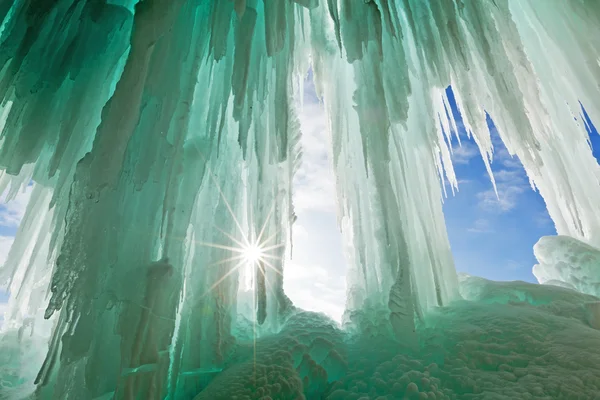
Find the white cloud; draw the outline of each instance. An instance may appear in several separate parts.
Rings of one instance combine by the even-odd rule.
[[[328,269],[318,264],[305,264],[292,261],[286,264],[284,278],[286,291],[293,301],[296,306],[306,310],[322,312],[326,314],[334,320],[340,321],[344,310],[345,298],[346,290],[345,277],[335,276],[332,269]]]
[[[294,225],[293,234],[294,249],[291,260],[285,260],[284,290],[297,307],[307,310],[323,312],[335,320],[340,321],[344,310],[346,293],[346,268],[342,254],[341,235],[337,227],[335,214],[306,210],[299,214],[298,225]]]
[[[527,191],[530,187],[524,170],[518,158],[512,157],[501,143],[499,138],[495,138],[494,142],[497,150],[494,155],[494,162],[491,166],[500,165],[500,169],[493,172],[496,183],[497,194],[491,189],[478,193],[479,205],[482,209],[489,212],[500,213],[508,212],[512,210],[517,206],[520,195]]]
[[[479,150],[476,145],[466,140],[461,141],[461,145],[457,144],[453,147],[452,152],[452,162],[455,164],[468,164],[472,158],[481,156]]]
[[[501,162],[504,167],[509,168],[518,169],[523,168],[522,164],[518,158],[516,157],[511,157],[503,159],[502,160]]]
[[[491,188],[487,190],[477,193],[480,208],[487,212],[502,213],[513,210],[517,206],[520,195],[530,188],[525,172],[521,163],[517,156],[511,156],[497,133],[492,132],[492,142],[494,146],[494,156],[492,166],[494,178],[496,182],[497,193]],[[467,140],[462,140],[462,146],[456,144],[453,148],[452,160],[454,164],[468,164],[473,157],[480,157],[479,150],[474,142]],[[476,224],[468,231],[475,232],[479,232],[488,231]],[[463,184],[470,183],[470,180],[459,180],[459,184]],[[494,169],[499,166],[498,170]]]
[[[497,196],[493,189],[486,190],[477,194],[480,208],[487,212],[499,213],[503,213],[511,211],[517,206],[520,196],[528,190],[530,190],[530,186],[524,169],[518,157],[510,155],[502,140],[496,131],[496,127],[492,127],[491,132],[492,143],[494,147],[492,168],[498,194]]]
[[[490,222],[486,219],[484,219],[480,218],[475,221],[473,227],[469,228],[468,231],[472,233],[493,233],[494,231],[491,227]]]
[[[295,305],[303,309],[325,313],[333,319],[340,321],[345,306],[346,278],[346,269],[342,253],[341,235],[336,220],[335,181],[330,158],[331,140],[327,131],[325,113],[315,94],[314,85],[308,80],[305,84],[304,106],[300,115],[302,134],[301,142],[303,149],[302,163],[294,178],[294,191],[293,200],[298,219],[293,228],[293,237],[294,247],[292,260],[286,260],[284,278],[284,289]]]
[[[527,189],[521,185],[515,185],[497,184],[498,195],[491,189],[477,194],[477,198],[479,199],[479,205],[484,211],[501,213],[510,211],[514,209],[518,203],[518,197]]]
[[[525,183],[524,175],[522,171],[517,170],[513,169],[509,170],[510,169],[501,169],[501,170],[494,172],[494,176],[497,183],[502,184],[504,183],[509,184],[517,183],[520,184]]]
[[[301,142],[303,149],[302,163],[294,178],[294,205],[297,210],[310,210],[330,212],[335,212],[335,183],[332,171],[332,166],[329,158],[330,140],[326,127],[326,119],[323,107],[318,101],[314,92],[314,85],[307,83],[305,90],[305,103],[300,115],[302,134]]]
[[[477,195],[480,207],[486,211],[499,213],[511,211],[517,206],[520,195],[530,189],[523,169],[514,169],[504,168],[494,172],[494,176],[496,181],[497,194],[491,189],[478,193]]]
[[[309,238],[309,234],[305,227],[300,224],[296,222],[296,223],[293,224],[293,232],[294,238],[299,239],[305,239]]]
[[[316,264],[302,264],[295,262],[292,260],[286,264],[285,269],[285,275],[284,279],[288,279],[293,282],[296,282],[300,280],[325,280],[328,276],[326,269]]]

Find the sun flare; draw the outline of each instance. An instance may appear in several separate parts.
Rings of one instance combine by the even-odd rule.
[[[243,255],[244,259],[248,264],[253,266],[260,261],[263,256],[264,250],[258,243],[252,243],[244,247],[243,251]]]

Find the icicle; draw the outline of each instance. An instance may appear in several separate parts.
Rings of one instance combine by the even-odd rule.
[[[342,35],[342,43],[351,62],[356,58],[354,69],[348,69],[334,52],[323,52],[335,47],[322,45],[323,35],[313,39],[315,59],[322,63],[314,67],[318,85],[323,87],[323,94],[333,134],[334,160],[342,202],[342,212],[348,219],[352,232],[343,231],[353,239],[355,252],[348,279],[349,295],[347,306],[350,312],[367,306],[388,307],[391,325],[396,328],[404,324],[410,333],[416,314],[431,306],[446,303],[456,297],[456,283],[447,238],[438,229],[442,216],[438,175],[447,174],[451,182],[455,182],[448,149],[438,122],[443,105],[433,107],[432,101],[442,102],[440,94],[422,97],[422,93],[430,94],[425,73],[420,76],[410,75],[407,68],[398,70],[398,63],[405,66],[408,59],[418,59],[418,51],[396,40],[405,37],[393,11],[389,18],[383,17],[381,32],[376,28],[367,44],[359,50],[360,37],[353,34]],[[372,12],[374,4],[362,6],[355,4],[351,11],[353,16]],[[326,15],[313,12],[313,26],[328,26],[321,19]],[[443,155],[445,171],[435,169],[438,153]],[[431,251],[422,251],[423,243],[430,242],[442,256]],[[357,29],[352,24],[349,28],[343,20],[340,29]],[[407,74],[399,79],[392,70]],[[348,80],[356,81],[356,88],[349,87]],[[399,339],[403,336],[401,330],[394,329]],[[424,88],[418,94],[414,94],[414,87]],[[356,113],[351,111],[351,103],[355,103]],[[432,121],[423,126],[423,119]],[[361,162],[366,167],[356,169]]]

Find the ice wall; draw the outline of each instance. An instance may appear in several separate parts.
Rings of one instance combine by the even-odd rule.
[[[584,39],[585,25],[598,32],[598,9],[591,2],[564,2],[554,5],[533,1],[505,1],[429,2],[405,0],[401,2],[372,1],[359,4],[331,1],[312,11],[313,63],[328,112],[334,139],[334,162],[337,171],[341,221],[348,235],[363,246],[355,246],[348,306],[360,309],[366,298],[379,303],[392,302],[417,309],[445,303],[454,296],[456,284],[441,212],[438,176],[454,190],[457,184],[450,160],[449,137],[458,131],[442,89],[452,84],[465,128],[478,144],[493,183],[490,163],[494,156],[486,119],[489,113],[510,153],[520,158],[533,185],[543,196],[559,233],[596,243],[600,226],[595,206],[600,198],[600,169],[590,150],[585,126],[580,122],[581,104],[598,110],[597,93],[598,71],[598,41]],[[400,291],[404,298],[394,296]]]
[[[366,293],[382,292],[384,303],[398,264],[409,265],[411,286],[402,290],[418,306],[442,304],[452,296],[454,286],[444,229],[439,210],[439,191],[431,168],[435,165],[442,181],[446,178],[453,191],[457,184],[450,160],[448,142],[456,127],[442,89],[449,85],[453,87],[466,131],[475,138],[493,181],[490,164],[493,158],[493,148],[486,122],[487,115],[491,117],[510,153],[521,160],[535,189],[543,195],[558,232],[596,245],[600,226],[595,206],[600,198],[600,169],[590,150],[585,126],[581,122],[581,105],[593,108],[592,119],[597,119],[598,61],[600,48],[597,39],[599,9],[591,2],[562,2],[556,4],[534,1],[500,1],[432,2],[406,1],[369,1],[363,5],[330,1],[310,13],[312,17],[319,20],[312,27],[318,38],[314,47],[315,69],[331,119],[339,187],[342,193],[357,192],[356,196],[342,196],[342,224],[347,217],[353,240],[367,244],[356,249],[350,297],[361,303]],[[368,242],[375,236],[377,244],[385,244],[385,251]],[[364,163],[365,172],[356,170],[359,163]],[[345,115],[352,104],[356,111]],[[344,131],[355,131],[345,139]],[[399,262],[397,253],[407,257]],[[379,259],[384,253],[393,258]],[[377,256],[367,255],[370,248]],[[391,269],[379,273],[376,268]]]
[[[415,315],[432,306],[444,304],[456,296],[456,277],[446,235],[441,206],[441,192],[438,173],[439,139],[430,88],[410,94],[412,81],[408,70],[403,69],[410,48],[404,49],[404,44],[395,35],[400,26],[397,12],[391,20],[378,21],[380,10],[374,2],[352,9],[348,3],[339,10],[345,18],[335,22],[325,6],[311,11],[313,66],[318,89],[323,97],[333,136],[333,159],[337,180],[340,222],[343,230],[353,243],[349,265],[347,317],[360,325],[381,322],[366,314],[378,315],[380,309],[391,316],[392,329],[400,336],[411,332]],[[360,34],[353,31],[361,29],[364,18],[378,22]]]
[[[509,151],[522,161],[533,185],[542,193],[559,233],[598,245],[600,224],[594,206],[600,203],[599,167],[591,155],[584,126],[578,122],[581,101],[594,120],[598,115],[600,11],[592,0],[547,3],[533,0],[424,1],[420,0],[339,1],[335,0],[144,0],[134,5],[130,0],[18,0],[0,5],[0,65],[2,132],[0,143],[1,188],[14,191],[33,178],[37,185],[12,252],[0,275],[12,294],[7,326],[41,325],[48,334],[48,353],[36,380],[38,398],[82,399],[191,397],[228,360],[237,337],[275,332],[293,308],[282,289],[283,260],[294,216],[290,182],[301,158],[297,113],[303,78],[311,64],[329,119],[341,227],[349,246],[347,327],[363,330],[382,329],[409,346],[416,343],[414,324],[432,307],[449,304],[459,294],[440,203],[447,190],[457,190],[448,143],[457,130],[443,89],[452,84],[466,130],[477,142],[489,171],[493,150],[485,118],[489,113]],[[249,269],[238,252],[247,242],[264,241],[270,255]],[[569,280],[550,269],[545,278]]]
[[[299,126],[294,108],[301,75],[308,69],[308,52],[302,48],[302,15],[293,4],[282,3],[266,14],[253,2],[211,2],[146,0],[131,8],[130,4],[99,1],[15,2],[4,25],[2,50],[7,60],[1,75],[4,89],[4,131],[1,164],[10,175],[3,175],[3,183],[16,188],[33,177],[37,185],[15,245],[3,272],[11,289],[10,324],[16,325],[32,318],[48,318],[55,326],[49,339],[48,355],[37,377],[38,398],[89,399],[106,398],[160,398],[195,394],[199,380],[221,365],[232,350],[234,329],[247,318],[256,324],[257,330],[276,331],[280,318],[293,308],[282,289],[282,260],[292,220],[291,179],[299,161]],[[239,243],[261,239],[270,255],[255,270],[240,267]],[[241,275],[250,275],[253,291],[248,305],[237,302]],[[238,324],[238,306],[249,309]]]

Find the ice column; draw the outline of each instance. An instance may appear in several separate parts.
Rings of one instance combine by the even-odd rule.
[[[414,70],[406,63],[411,51],[410,41],[404,41],[399,9],[395,3],[381,2],[352,3],[329,1],[311,12],[313,63],[318,90],[323,97],[333,137],[333,159],[337,180],[341,224],[345,235],[351,240],[348,303],[349,319],[359,318],[358,324],[380,323],[367,315],[367,309],[374,315],[379,313],[391,322],[392,329],[400,336],[413,332],[415,316],[430,307],[445,304],[457,296],[456,277],[446,235],[441,203],[440,175],[445,173],[437,168],[443,155],[448,160],[447,147],[438,145],[442,140],[433,101],[434,97],[416,58]]]
[[[293,307],[283,292],[283,257],[294,217],[290,186],[300,158],[299,127],[295,110],[302,75],[309,69],[303,19],[310,4],[241,2],[213,2],[146,0],[136,5],[133,22],[111,20],[114,37],[129,38],[120,49],[115,43],[105,55],[95,47],[73,67],[69,53],[78,47],[67,40],[55,66],[62,79],[97,63],[102,86],[89,88],[90,79],[58,81],[70,90],[51,94],[59,99],[91,91],[98,99],[79,99],[77,105],[54,104],[66,115],[51,113],[57,125],[70,124],[64,139],[33,134],[34,144],[14,135],[2,144],[16,148],[3,159],[25,154],[6,169],[20,177],[11,179],[14,187],[31,176],[43,185],[37,188],[26,221],[47,212],[43,225],[31,231],[25,223],[15,248],[28,249],[20,258],[16,253],[5,275],[16,285],[12,293],[16,308],[28,307],[27,299],[38,308],[43,305],[49,276],[50,300],[44,315],[55,323],[46,359],[36,380],[38,398],[160,398],[197,392],[207,372],[219,370],[232,348],[236,324],[254,324],[255,334],[274,331]],[[53,43],[46,31],[54,29],[55,18],[62,18],[69,29],[79,28],[69,18],[81,18],[88,9],[93,31],[106,11],[114,9],[131,18],[130,9],[91,0],[83,3],[58,2],[34,14],[26,8],[35,4],[22,3],[10,18],[39,18],[31,22],[35,35],[26,40],[18,36],[19,46]],[[269,254],[256,267],[248,269],[238,251],[248,241],[259,241]],[[239,287],[240,276],[251,275],[252,309],[238,322],[239,296],[249,289]],[[15,112],[20,96],[8,101],[4,114]],[[12,133],[22,128],[8,116],[5,128]],[[25,109],[38,100],[36,95],[22,101]],[[15,75],[31,72],[26,62]],[[52,263],[56,267],[43,269],[47,258]],[[22,166],[37,160],[34,170]],[[39,241],[27,242],[28,233]],[[49,27],[38,33],[40,23]],[[16,34],[20,25],[6,32]],[[109,68],[102,70],[104,57]],[[74,32],[75,43],[82,36]]]

